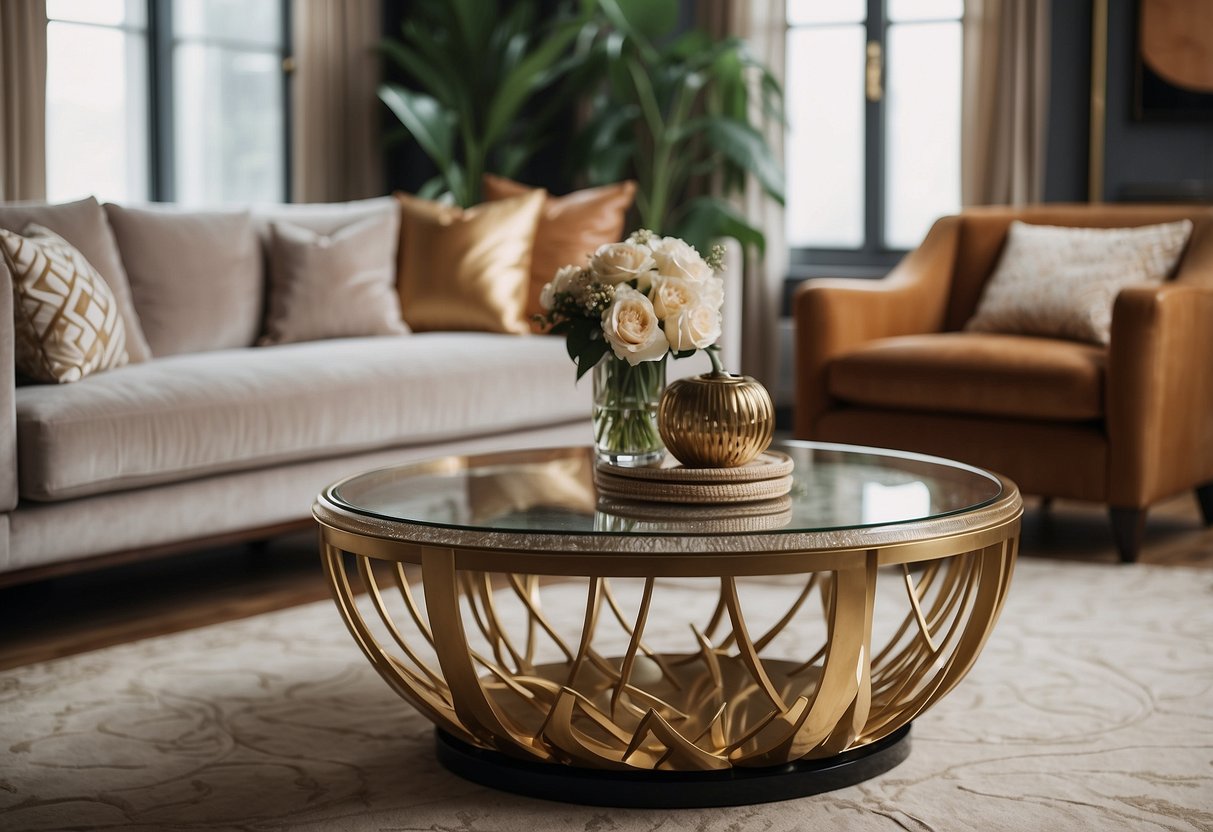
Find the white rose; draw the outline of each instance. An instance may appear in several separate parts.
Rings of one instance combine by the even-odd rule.
[[[639,287],[642,291],[648,288],[651,270],[655,267],[652,254],[646,246],[624,242],[600,246],[590,258],[590,268],[601,282],[611,284],[640,280]]]
[[[703,302],[699,285],[681,277],[659,275],[654,278],[651,296],[654,309],[659,318],[666,320],[684,308]]]
[[[713,271],[694,248],[681,239],[666,236],[659,242],[654,242],[652,256],[659,274],[664,276],[681,277],[691,280],[705,280],[713,275]]]
[[[723,279],[713,276],[702,282],[695,284],[699,288],[701,302],[705,305],[715,309],[722,309],[724,302],[724,296],[725,292]]]
[[[642,292],[633,289],[625,284],[616,286],[615,300],[603,313],[602,325],[605,336],[616,356],[627,361],[632,366],[645,361],[660,360],[668,352],[669,342],[661,327],[651,302]]]
[[[573,265],[566,265],[557,271],[551,282],[545,284],[541,291],[539,301],[542,308],[549,311],[554,307],[555,294],[570,291],[575,280],[581,273],[581,268]]]
[[[685,308],[672,317],[666,320],[665,333],[672,349],[676,352],[701,349],[712,345],[719,339],[721,332],[721,315],[716,308],[704,305],[696,305]]]

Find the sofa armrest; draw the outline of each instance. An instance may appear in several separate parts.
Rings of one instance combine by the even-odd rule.
[[[16,507],[18,499],[15,393],[14,328],[13,293],[11,275],[4,260],[0,257],[0,512],[8,511]]]
[[[1157,286],[1130,287],[1118,294],[1113,313],[1107,387],[1107,429],[1109,437],[1109,504],[1124,508],[1143,508],[1158,499],[1213,480],[1213,320],[1213,286],[1173,282]]]
[[[798,438],[814,438],[816,419],[830,406],[826,375],[828,363],[836,356],[869,341],[892,336],[938,332],[942,328],[956,260],[960,225],[959,217],[947,217],[936,222],[920,247],[907,255],[883,280],[825,279],[808,281],[800,287],[794,300],[795,336],[795,412],[794,435]]]

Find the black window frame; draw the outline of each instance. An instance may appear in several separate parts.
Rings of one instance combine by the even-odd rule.
[[[145,161],[147,177],[147,199],[153,202],[174,202],[176,197],[175,158],[173,51],[177,39],[173,33],[173,0],[144,0],[146,27],[138,27],[138,31],[146,36],[147,99],[146,104],[148,157]],[[292,149],[291,134],[291,102],[290,89],[292,44],[291,31],[291,0],[278,0],[281,21],[279,59],[283,107],[282,134],[283,184],[282,201],[289,202],[292,194],[291,183]],[[74,26],[85,25],[130,32],[137,31],[134,26],[84,23],[69,20],[63,22]],[[47,22],[59,22],[56,17]]]
[[[862,277],[882,277],[910,250],[885,246],[886,173],[885,160],[887,108],[886,75],[887,42],[890,25],[885,0],[866,0],[865,35],[865,63],[867,46],[876,42],[880,48],[880,77],[882,93],[878,100],[872,102],[866,93],[866,62],[865,70],[864,114],[864,237],[862,246],[854,249],[822,247],[789,247],[789,281],[819,276]]]
[[[154,202],[176,202],[173,48],[177,40],[173,31],[173,0],[146,0],[148,61],[149,197]],[[292,195],[291,169],[292,163],[291,118],[292,114],[290,90],[292,45],[291,0],[279,0],[280,38],[279,60],[283,107],[282,132],[283,186],[281,200],[290,203]]]

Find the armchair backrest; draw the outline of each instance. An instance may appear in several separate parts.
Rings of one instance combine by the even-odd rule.
[[[984,286],[996,266],[1011,222],[1018,219],[1033,224],[1096,228],[1140,226],[1191,219],[1195,227],[1174,279],[1213,282],[1213,206],[1161,205],[1048,204],[1028,207],[987,207],[968,209],[960,215],[961,222],[956,263],[944,326],[946,330],[960,330],[974,313]]]

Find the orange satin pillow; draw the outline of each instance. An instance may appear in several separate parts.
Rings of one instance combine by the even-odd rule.
[[[571,264],[585,264],[587,256],[601,245],[620,241],[624,228],[626,214],[634,199],[636,184],[633,180],[577,191],[564,196],[547,195],[537,230],[531,264],[529,289],[526,304],[526,318],[544,313],[538,299],[543,286],[550,281],[560,267]],[[487,173],[483,178],[484,199],[491,201],[517,197],[534,191],[531,187]]]
[[[463,209],[396,193],[402,209],[397,281],[402,317],[409,327],[417,331],[464,330],[525,334],[532,330],[525,313],[532,251],[545,191],[540,190],[518,197]]]

